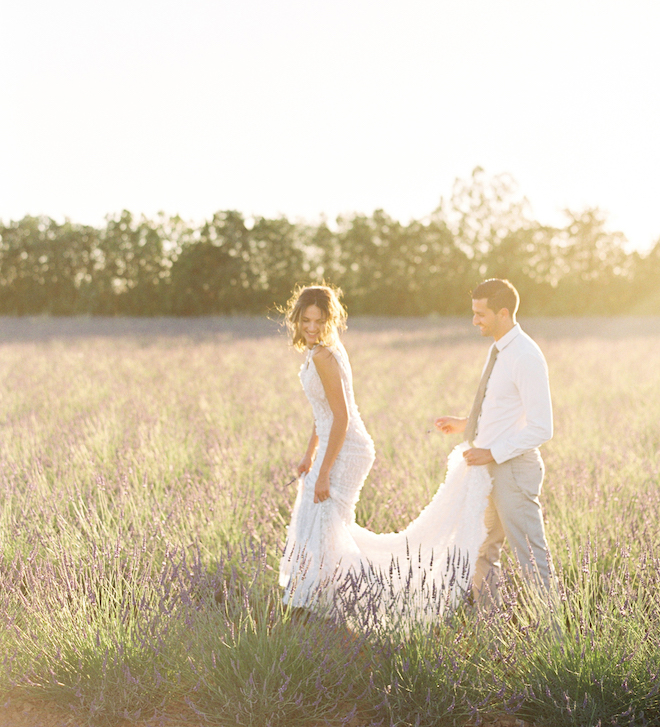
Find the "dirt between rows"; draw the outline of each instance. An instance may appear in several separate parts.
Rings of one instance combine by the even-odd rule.
[[[88,722],[53,703],[9,697],[0,706],[0,727],[88,727]],[[150,719],[139,721],[119,720],[111,727],[208,727],[208,723],[193,714],[186,706],[174,708],[167,713]],[[480,727],[542,727],[510,716],[495,716],[481,722]],[[323,722],[312,722],[308,727],[339,727],[339,723]],[[355,717],[345,727],[365,727],[368,725]],[[465,727],[474,727],[472,724]]]
[[[55,703],[44,701],[30,700],[8,697],[4,703],[0,702],[0,727],[88,727],[88,721]],[[180,708],[174,708],[169,713],[145,720],[135,721],[119,720],[111,727],[195,727],[208,724],[201,721],[184,706]]]

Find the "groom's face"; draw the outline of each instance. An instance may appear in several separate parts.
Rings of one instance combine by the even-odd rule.
[[[496,313],[488,307],[488,300],[484,299],[472,300],[473,319],[473,325],[480,327],[481,336],[499,338],[501,334],[502,323],[500,314]]]

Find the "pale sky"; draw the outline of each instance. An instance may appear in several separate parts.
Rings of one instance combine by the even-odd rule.
[[[660,237],[660,2],[632,0],[184,0],[5,0],[0,6],[0,218],[6,222],[32,213],[94,224],[124,208],[153,217],[159,210],[199,222],[221,209],[236,209],[246,214],[309,220],[382,208],[401,222],[426,217],[451,190],[454,178],[468,178],[477,164],[489,174],[511,173],[539,221],[561,225],[561,210],[598,206],[608,212],[608,228],[624,232],[632,246],[645,250]]]

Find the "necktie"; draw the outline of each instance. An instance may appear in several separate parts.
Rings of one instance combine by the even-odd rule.
[[[468,419],[465,431],[465,440],[471,444],[476,434],[478,420],[481,412],[482,404],[484,399],[488,381],[492,372],[498,353],[497,347],[493,344],[487,365],[482,375]]]

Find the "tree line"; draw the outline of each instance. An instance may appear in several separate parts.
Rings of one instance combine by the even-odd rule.
[[[468,181],[456,181],[451,197],[426,218],[402,224],[379,209],[369,216],[358,214],[337,218],[336,224],[291,222],[284,217],[247,219],[238,211],[221,211],[200,225],[190,225],[178,217],[137,218],[128,211],[107,219],[104,226],[96,227],[35,216],[0,224],[0,315],[163,315],[192,316],[240,313],[259,314],[285,302],[296,283],[330,282],[342,288],[350,314],[401,315],[463,314],[469,290],[486,277],[507,277],[519,288],[527,315],[660,313],[660,238],[648,254],[627,250],[623,234],[607,231],[605,215],[595,207],[578,212],[566,211],[566,225],[557,228],[531,220],[526,200],[518,195],[513,181],[505,174],[490,179],[477,167]]]

